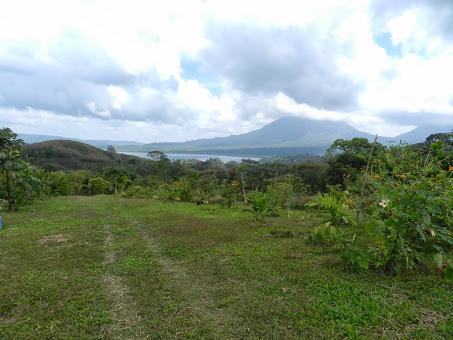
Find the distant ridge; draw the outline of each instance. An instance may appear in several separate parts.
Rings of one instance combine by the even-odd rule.
[[[70,140],[80,142],[94,146],[102,149],[106,149],[108,145],[118,146],[119,145],[143,145],[144,143],[137,142],[133,141],[127,141],[105,140],[86,140],[74,138],[70,138],[59,136],[43,135],[31,134],[27,134],[19,133],[18,136],[21,139],[27,144],[38,143],[51,140]]]
[[[437,126],[432,125],[428,126],[418,127],[411,131],[397,136],[393,138],[388,138],[398,143],[400,141],[412,144],[424,142],[427,137],[432,134],[439,133],[445,133],[453,131],[453,126]]]

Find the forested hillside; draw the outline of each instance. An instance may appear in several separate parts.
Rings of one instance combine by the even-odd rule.
[[[146,163],[141,158],[133,156],[105,151],[90,145],[81,142],[66,140],[54,140],[31,144],[24,145],[24,154],[30,163],[46,170],[95,170],[99,171],[109,167],[117,167],[137,169]]]

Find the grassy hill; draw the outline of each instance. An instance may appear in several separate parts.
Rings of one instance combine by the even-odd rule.
[[[320,339],[341,338],[416,338],[445,339],[453,337],[452,320],[453,310],[451,285],[439,278],[413,273],[394,276],[373,272],[350,272],[341,267],[336,253],[306,242],[305,236],[326,217],[314,212],[296,211],[291,215],[272,218],[266,223],[257,223],[239,206],[231,209],[180,203],[173,204],[149,200],[97,196],[56,198],[37,202],[28,209],[3,215],[6,226],[0,233],[0,339],[47,338],[112,338],[116,339],[151,338],[237,339],[242,338]]]
[[[26,145],[24,152],[31,164],[36,165],[42,168],[52,170],[78,170],[82,169],[89,170],[101,170],[110,167],[117,167],[137,169],[144,165],[145,161],[138,157],[108,152],[97,148],[93,146],[79,142],[67,140],[55,140],[51,141],[46,141],[38,143]]]

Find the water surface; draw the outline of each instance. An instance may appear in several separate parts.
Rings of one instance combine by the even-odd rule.
[[[215,158],[219,159],[225,163],[233,161],[240,162],[244,159],[251,159],[257,161],[261,159],[256,157],[238,156],[212,155],[201,154],[193,153],[181,154],[179,153],[167,153],[166,156],[172,160],[191,160],[195,159],[200,161],[204,161]],[[136,156],[143,158],[146,158],[147,153],[143,152],[123,152],[121,153]]]

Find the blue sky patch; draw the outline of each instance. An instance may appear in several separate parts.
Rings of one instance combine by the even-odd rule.
[[[203,68],[202,64],[188,59],[183,58],[181,62],[182,75],[184,79],[192,79],[197,80],[200,84],[209,89],[210,92],[215,95],[222,95],[223,91],[219,77],[207,71]]]
[[[393,56],[401,56],[402,54],[401,47],[398,43],[398,45],[394,45],[392,41],[391,35],[389,32],[385,32],[379,34],[374,37],[374,41],[381,47],[385,50],[388,55]]]

